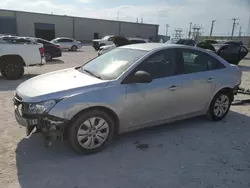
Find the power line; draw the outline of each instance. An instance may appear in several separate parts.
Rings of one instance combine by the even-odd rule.
[[[175,29],[175,31],[174,38],[178,39],[182,38],[182,34],[183,30],[180,28],[179,28]]]
[[[192,29],[193,29],[193,39],[197,42],[199,39],[199,37],[201,34],[200,30],[203,28],[199,25],[197,25],[195,24]]]

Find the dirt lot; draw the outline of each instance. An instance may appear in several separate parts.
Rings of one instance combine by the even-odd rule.
[[[98,154],[86,156],[80,156],[71,151],[68,147],[57,142],[49,149],[43,148],[43,141],[40,134],[33,135],[29,138],[25,138],[25,130],[17,125],[13,115],[12,95],[18,84],[31,77],[39,74],[82,64],[97,54],[90,47],[85,47],[79,52],[65,52],[60,60],[55,60],[43,67],[35,67],[26,69],[26,75],[22,80],[14,81],[6,81],[0,76],[0,116],[0,188],[14,188],[18,187],[27,188],[101,188],[164,188],[168,187],[175,188],[186,187],[217,188],[241,188],[250,187],[250,105],[232,106],[230,113],[224,121],[216,123],[210,122],[204,118],[197,118],[126,134],[118,137],[109,148]],[[243,60],[240,66],[244,73],[243,86],[250,88],[250,59]]]

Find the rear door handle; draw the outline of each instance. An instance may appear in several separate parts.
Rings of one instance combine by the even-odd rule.
[[[208,82],[210,83],[213,82],[214,78],[208,78],[207,81]]]
[[[178,87],[175,85],[173,85],[169,87],[170,92],[171,91],[175,91]]]

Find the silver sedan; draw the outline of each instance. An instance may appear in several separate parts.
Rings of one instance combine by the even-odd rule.
[[[226,117],[238,87],[241,83],[241,72],[237,66],[231,65],[215,54],[198,48],[188,46],[159,44],[149,43],[123,46],[108,52],[79,67],[56,71],[35,77],[19,85],[16,91],[14,99],[16,121],[21,125],[26,126],[28,136],[34,128],[43,133],[48,141],[57,138],[67,138],[72,148],[79,153],[91,153],[99,151],[109,144],[113,137],[117,134],[143,128],[203,115],[207,115],[211,120],[218,121]]]

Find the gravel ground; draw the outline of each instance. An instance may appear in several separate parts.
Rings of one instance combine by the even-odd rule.
[[[80,156],[71,151],[66,145],[56,142],[48,149],[44,148],[41,135],[36,134],[26,139],[24,128],[20,128],[15,121],[13,114],[12,96],[15,89],[20,83],[29,78],[39,74],[82,64],[97,55],[90,47],[84,47],[80,52],[65,52],[62,57],[49,63],[45,66],[28,68],[23,79],[16,81],[6,81],[0,75],[0,106],[2,110],[0,114],[0,187],[9,188],[92,188],[164,188],[168,187],[175,188],[183,187],[188,188],[200,187],[209,188],[244,188],[250,187],[250,111],[249,105],[232,106],[230,113],[225,120],[215,123],[202,118],[197,118],[125,134],[118,137],[107,149],[100,153],[92,155]],[[240,67],[243,71],[243,86],[250,88],[250,59],[243,60]]]

